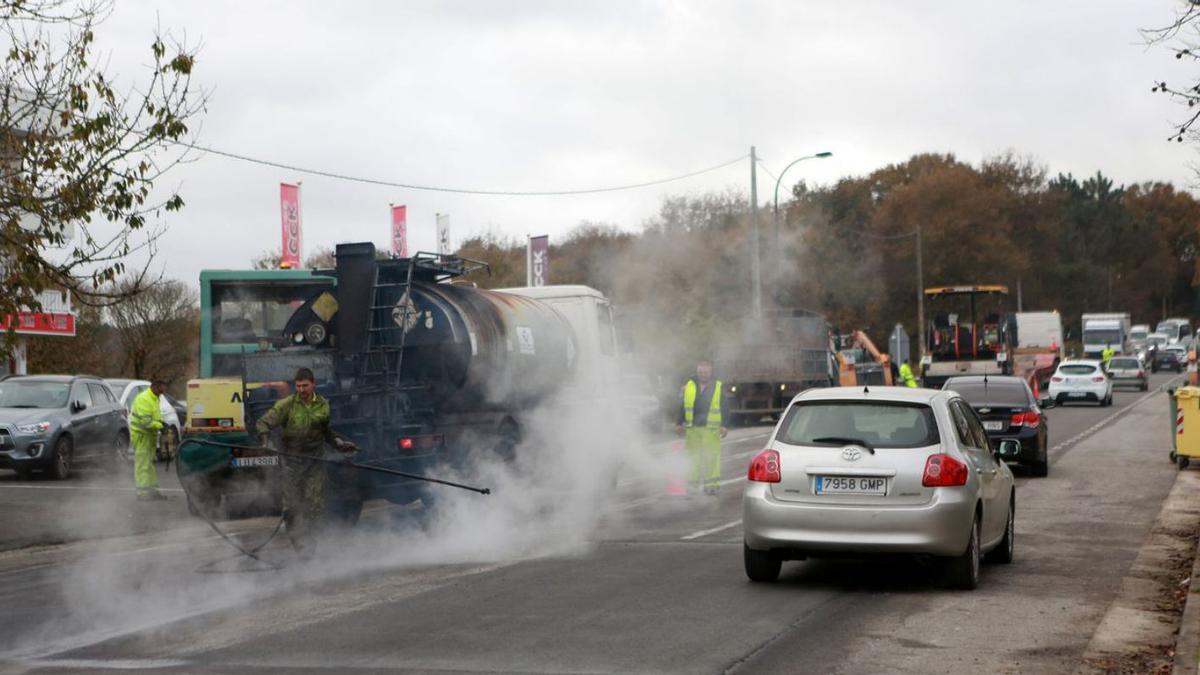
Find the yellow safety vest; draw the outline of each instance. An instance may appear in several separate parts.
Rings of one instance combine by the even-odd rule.
[[[129,422],[133,431],[145,433],[154,433],[163,428],[159,398],[155,395],[151,389],[147,388],[136,396],[130,411]]]
[[[722,384],[720,380],[713,381],[714,389],[709,413],[706,422],[706,428],[713,430],[719,430],[722,425],[720,406],[721,400]],[[693,427],[694,407],[699,387],[694,380],[689,380],[685,386],[683,399],[685,427]]]
[[[918,386],[915,380],[914,374],[910,366],[906,363],[902,363],[899,369],[899,375],[904,387],[916,388]]]

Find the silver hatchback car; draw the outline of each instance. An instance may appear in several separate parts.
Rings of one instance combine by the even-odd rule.
[[[795,397],[773,432],[766,448],[752,460],[743,496],[744,558],[746,575],[753,581],[774,581],[784,560],[802,560],[807,557],[887,553],[924,554],[942,557],[949,580],[954,587],[973,589],[978,585],[982,555],[1001,563],[1012,562],[1014,538],[1015,489],[1013,474],[1002,459],[1005,453],[1019,454],[1019,444],[1005,440],[994,453],[980,419],[962,397],[953,391],[892,387],[845,387],[809,390]]]

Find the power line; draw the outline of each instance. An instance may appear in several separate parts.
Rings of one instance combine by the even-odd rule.
[[[643,188],[681,180],[721,169],[746,159],[750,155],[746,154],[719,164],[672,177],[638,183],[597,188],[570,190],[531,191],[491,190],[460,188],[412,184],[376,179],[296,166],[188,143],[178,143],[179,145],[202,152],[245,162],[268,166],[289,171],[353,182],[382,186],[414,190],[476,195],[509,196],[561,196],[603,193]]]

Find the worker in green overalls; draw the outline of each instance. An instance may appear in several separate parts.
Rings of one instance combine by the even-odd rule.
[[[728,434],[723,421],[728,418],[728,406],[722,394],[722,382],[713,378],[713,366],[710,360],[700,360],[697,365],[696,376],[685,384],[676,427],[677,433],[685,434],[685,445],[691,465],[691,480],[689,484],[701,487],[706,495],[717,496],[720,478],[721,439]]]
[[[282,451],[291,455],[322,457],[327,444],[332,444],[341,452],[351,452],[356,449],[354,444],[336,437],[330,426],[331,412],[329,402],[315,392],[315,376],[309,368],[301,368],[296,372],[293,394],[276,402],[269,412],[257,421],[256,428],[261,444],[266,446],[270,439],[270,432],[277,428],[281,429]],[[283,457],[283,497],[284,521],[293,547],[302,554],[311,555],[315,533],[325,508],[325,465],[321,462],[309,461],[301,457]]]

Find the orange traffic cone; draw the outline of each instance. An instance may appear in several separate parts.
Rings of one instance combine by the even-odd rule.
[[[687,496],[687,462],[684,456],[684,441],[676,440],[671,443],[671,452],[668,460],[666,493],[670,496]]]

